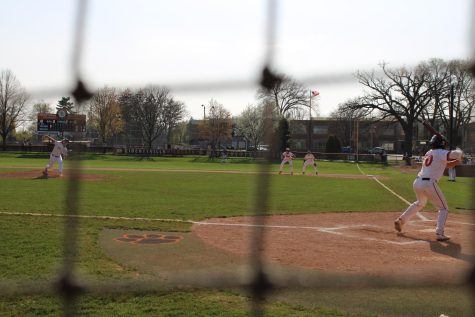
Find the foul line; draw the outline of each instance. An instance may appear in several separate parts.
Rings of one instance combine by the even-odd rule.
[[[129,217],[108,216],[90,215],[72,215],[62,214],[40,213],[3,212],[0,212],[0,215],[29,216],[44,217],[53,217],[64,218],[68,217],[92,219],[113,220],[129,220],[152,221],[186,223],[200,225],[238,227],[245,227],[250,228],[254,227],[282,229],[315,230],[319,232],[336,235],[343,236],[347,238],[353,238],[361,240],[373,241],[397,245],[408,245],[421,243],[425,243],[428,241],[422,240],[400,242],[384,239],[368,237],[363,237],[342,232],[339,230],[366,228],[382,228],[378,226],[369,224],[346,225],[342,225],[331,227],[307,226],[283,225],[267,225],[238,223],[225,223],[215,222],[199,221],[175,219],[161,218]],[[462,222],[455,222],[457,223],[467,225],[475,225],[475,224]],[[421,221],[431,221],[427,219]]]
[[[131,220],[152,221],[167,222],[190,223],[196,223],[195,221],[189,220],[158,218],[133,217],[106,216],[92,215],[77,215],[61,214],[39,213],[33,213],[11,212],[0,212],[0,214],[4,215],[25,216],[52,217],[58,217],[69,218],[67,217],[76,218],[96,219],[109,220],[107,219],[116,220]]]
[[[279,229],[297,229],[301,230],[304,229],[315,230],[324,233],[338,235],[348,238],[353,238],[363,240],[380,242],[397,245],[409,245],[414,244],[425,243],[428,241],[420,240],[403,242],[399,242],[385,239],[374,238],[368,237],[363,237],[342,232],[339,232],[339,230],[351,229],[366,228],[382,228],[374,225],[364,224],[344,226],[329,227],[307,226],[278,225],[260,225],[256,224],[234,223],[230,223],[208,222],[205,221],[201,222],[198,221],[193,223],[199,225],[224,226],[245,227],[249,228],[254,227],[270,228]]]
[[[412,204],[411,203],[401,196],[388,187],[379,180],[373,175],[369,175],[364,172],[360,167],[358,163],[357,166],[360,172],[364,175],[370,177],[387,190],[395,196],[407,204],[408,206]],[[419,212],[416,213],[418,214],[416,214],[419,219],[427,221],[430,220]]]

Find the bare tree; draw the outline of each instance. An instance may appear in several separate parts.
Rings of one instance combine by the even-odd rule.
[[[102,142],[108,144],[111,140],[113,135],[117,134],[118,132],[122,131],[124,124],[121,117],[121,110],[118,101],[118,96],[115,89],[113,88],[104,87],[95,93],[89,104],[89,111],[88,116],[90,125],[98,131]]]
[[[134,108],[134,118],[140,125],[142,139],[148,148],[151,149],[154,141],[166,131],[167,125],[165,124],[164,111],[163,111],[170,99],[169,94],[169,90],[164,87],[152,86],[141,90],[137,93],[137,97],[136,99],[137,103]]]
[[[186,110],[183,102],[174,100],[173,98],[169,98],[165,104],[162,110],[162,117],[164,122],[167,139],[167,144],[171,144],[172,131],[185,116],[186,114]]]
[[[143,93],[135,92],[130,89],[126,89],[120,93],[118,100],[121,108],[122,119],[124,123],[124,130],[123,130],[126,140],[126,144],[135,144],[142,141],[141,123],[136,117],[136,113],[135,108],[143,99]]]
[[[41,101],[34,104],[33,103],[32,109],[30,113],[29,118],[30,121],[35,121],[35,123],[37,119],[37,115],[40,113],[53,113],[54,109],[53,111],[52,105],[43,101]]]
[[[448,84],[450,74],[449,76],[448,63],[440,59],[430,59],[429,61],[420,63],[419,65],[427,70],[428,74],[428,80],[426,84],[427,88],[431,91],[432,99],[430,103],[423,110],[421,114],[423,120],[426,120],[430,122],[432,126],[436,127],[439,114],[444,105],[447,101],[447,97],[449,93]]]
[[[257,99],[273,102],[280,116],[288,118],[295,116],[303,116],[302,107],[309,107],[309,90],[305,88],[302,84],[287,76],[281,75],[282,80],[277,82],[272,89],[268,90],[263,88],[258,89]]]
[[[212,98],[209,102],[209,114],[206,121],[203,122],[199,128],[202,136],[208,140],[213,150],[221,145],[221,143],[226,142],[230,140],[232,135],[232,122],[231,113],[225,109],[223,105]]]
[[[412,69],[404,67],[389,70],[384,63],[380,65],[383,71],[384,77],[379,77],[375,76],[374,72],[362,72],[358,71],[355,76],[359,82],[367,89],[362,97],[358,98],[358,101],[350,106],[351,109],[366,109],[373,115],[377,116],[381,120],[387,118],[395,119],[399,122],[405,134],[404,145],[404,149],[407,158],[412,156],[414,124],[418,118],[422,117],[422,112],[431,102],[432,92],[427,82],[430,80],[430,75],[426,67],[418,66]]]
[[[243,110],[239,116],[236,121],[235,130],[238,135],[243,137],[246,141],[248,145],[249,144],[256,148],[260,145],[263,140],[265,134],[264,127],[264,102],[256,106],[249,105]]]
[[[354,99],[350,99],[341,104],[338,105],[337,109],[333,111],[329,116],[334,119],[338,122],[337,127],[338,127],[334,132],[335,136],[340,140],[346,145],[351,146],[355,148],[354,140],[355,138],[356,121],[361,120],[367,118],[369,113],[368,109],[363,108],[359,108],[356,106],[360,102],[358,98]]]
[[[474,85],[473,77],[468,70],[471,64],[469,61],[453,60],[448,63],[449,78],[446,82],[446,87],[445,91],[449,92],[445,95],[447,102],[443,103],[439,112],[438,116],[446,132],[446,136],[450,137],[453,144],[463,146],[469,123],[472,119],[472,112],[475,104]],[[450,121],[452,117],[452,122]]]
[[[26,91],[10,70],[3,70],[0,74],[0,134],[2,138],[2,146],[3,150],[6,150],[6,142],[9,135],[14,132],[17,126],[26,119],[26,103],[29,97],[26,92]]]
[[[28,130],[31,134],[37,131],[37,126],[38,114],[41,113],[51,113],[53,112],[53,108],[50,104],[43,101],[39,101],[32,106],[32,109],[28,116],[28,121],[30,121],[30,125],[29,125]]]

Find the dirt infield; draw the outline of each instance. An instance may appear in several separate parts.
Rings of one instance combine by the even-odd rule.
[[[475,256],[473,241],[475,227],[474,216],[467,214],[450,214],[446,227],[446,234],[452,238],[447,242],[437,242],[434,236],[436,213],[423,213],[428,220],[415,219],[406,224],[401,234],[397,234],[393,227],[393,221],[400,213],[331,213],[307,215],[277,216],[265,217],[265,241],[263,249],[264,258],[271,263],[287,266],[332,272],[360,273],[376,276],[393,276],[398,275],[402,277],[428,279],[443,282],[460,282],[466,279],[466,275]],[[206,244],[223,251],[243,257],[249,256],[254,219],[249,217],[210,219],[193,225],[192,232]]]

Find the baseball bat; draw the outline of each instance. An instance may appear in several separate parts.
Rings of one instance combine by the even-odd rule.
[[[426,120],[425,120],[421,122],[427,130],[433,134],[440,136],[445,141],[447,146],[448,146],[451,151],[453,148],[449,140],[443,135],[432,127],[430,123]]]
[[[422,123],[427,130],[433,134],[436,135],[443,137],[445,140],[445,137],[431,126],[431,125],[427,120],[423,120],[425,121],[422,121]]]
[[[432,126],[427,120],[425,120],[421,122],[427,130],[434,135],[437,135],[443,138],[448,145],[449,143],[449,142],[446,137],[439,132],[434,128]]]

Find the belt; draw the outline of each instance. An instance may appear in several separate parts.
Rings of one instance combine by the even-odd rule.
[[[422,178],[418,176],[415,178],[419,178],[424,181],[429,181],[432,179],[430,178]]]
[[[57,155],[59,156],[51,154],[52,156],[56,157],[60,157],[62,155]]]

